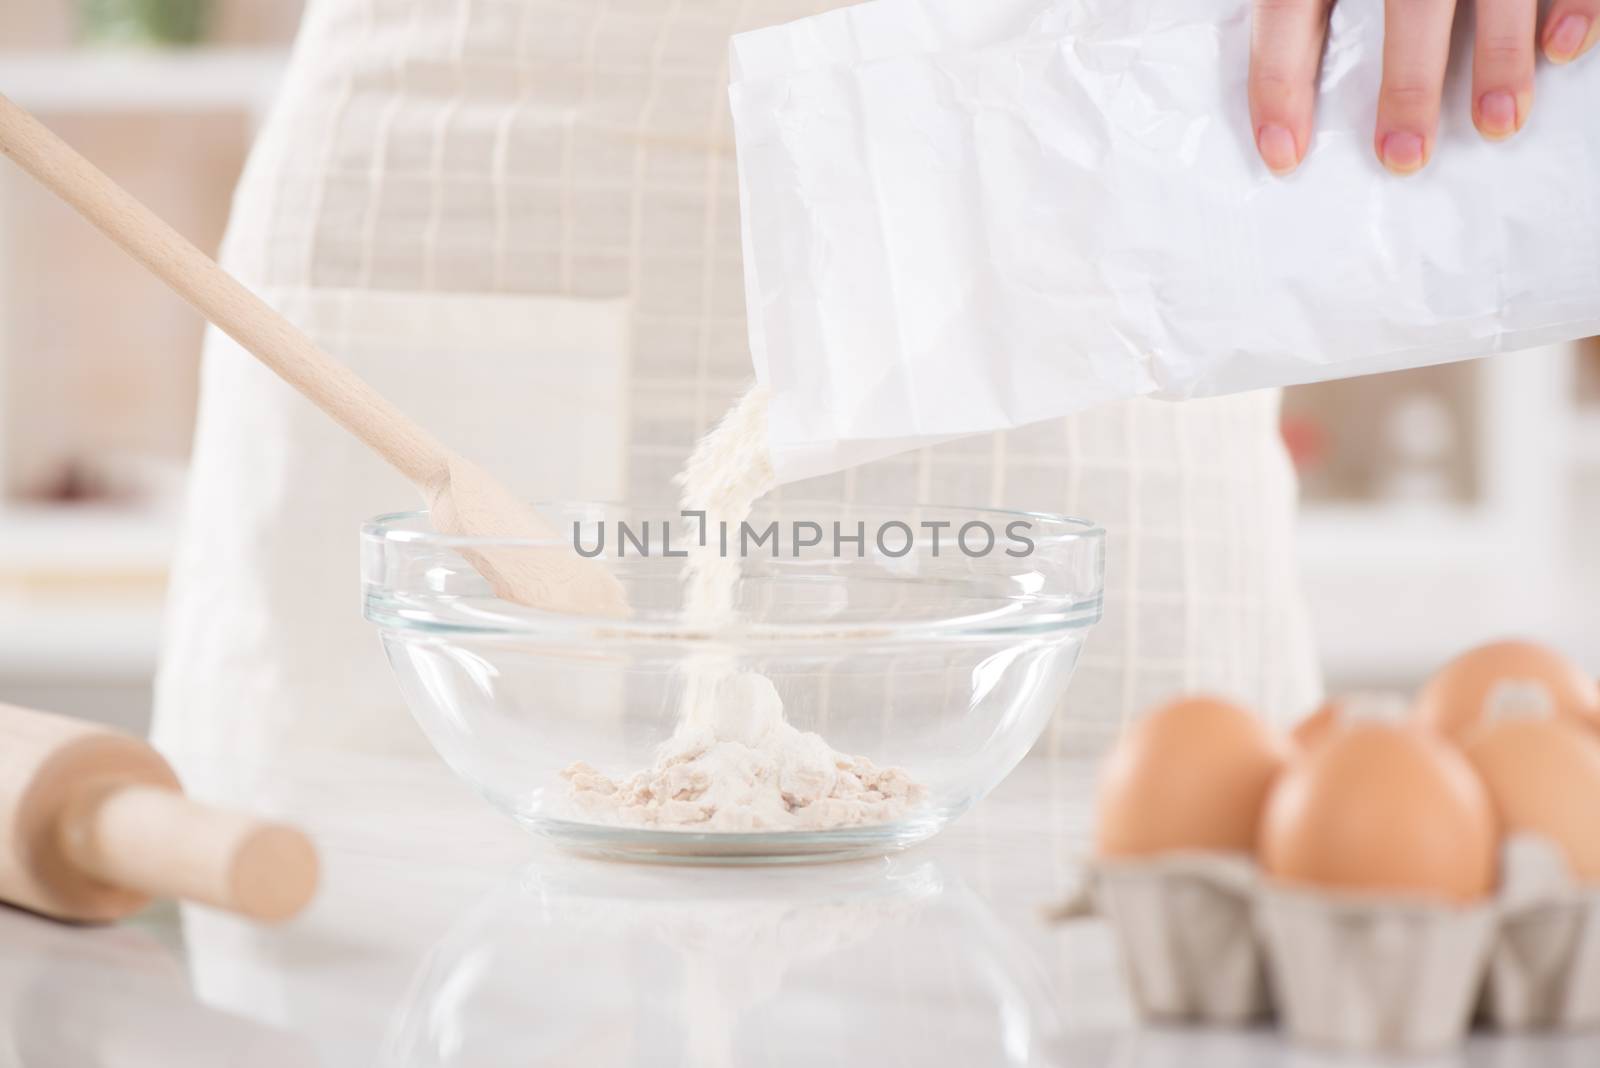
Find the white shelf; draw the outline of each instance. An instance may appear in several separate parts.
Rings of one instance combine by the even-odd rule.
[[[1314,570],[1333,569],[1410,568],[1420,559],[1434,566],[1464,559],[1474,560],[1505,547],[1504,535],[1477,509],[1466,506],[1378,503],[1348,506],[1306,505],[1298,522],[1297,543],[1303,565]]]
[[[1474,437],[1462,445],[1478,454],[1477,501],[1469,506],[1379,501],[1354,507],[1305,505],[1298,546],[1306,595],[1325,671],[1335,684],[1415,685],[1428,670],[1467,647],[1495,637],[1522,634],[1576,650],[1584,645],[1563,616],[1562,606],[1573,600],[1566,528],[1572,466],[1568,454],[1572,437],[1587,438],[1600,459],[1600,432],[1580,434],[1572,424],[1573,362],[1570,346],[1489,358],[1472,365],[1476,393]]]
[[[0,676],[9,679],[144,680],[155,670],[165,583],[175,535],[175,518],[168,513],[92,506],[7,506],[0,509]]]
[[[93,580],[95,576],[108,575],[149,578],[158,582],[165,574],[174,546],[176,517],[168,511],[88,505],[7,505],[0,507],[0,583],[44,581],[54,578]]]
[[[0,676],[8,681],[66,679],[81,682],[99,680],[147,680],[155,670],[164,602],[157,591],[142,596],[110,597],[102,595],[44,599],[0,597]]]
[[[240,49],[104,50],[87,48],[61,51],[0,51],[0,91],[25,108],[43,113],[80,112],[192,112],[239,111],[256,114],[265,108],[280,81],[288,53],[281,49]]]
[[[1504,633],[1542,632],[1540,621],[1526,614],[1529,577],[1510,565],[1518,550],[1517,529],[1473,508],[1380,504],[1353,508],[1308,507],[1301,520],[1298,543],[1305,593],[1316,631],[1320,657],[1329,676],[1337,682],[1356,678],[1367,684],[1414,684],[1428,665],[1441,663],[1462,649]]]
[[[1585,410],[1573,421],[1573,456],[1576,463],[1587,468],[1600,468],[1600,412]]]

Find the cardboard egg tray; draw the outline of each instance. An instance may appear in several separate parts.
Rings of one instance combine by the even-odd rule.
[[[1600,888],[1578,886],[1567,874],[1558,853],[1539,841],[1522,839],[1507,846],[1502,892],[1478,907],[1453,907],[1405,898],[1330,892],[1275,884],[1259,875],[1252,861],[1239,855],[1173,854],[1149,860],[1095,861],[1080,906],[1061,915],[1092,912],[1109,919],[1118,941],[1132,997],[1140,1014],[1153,1021],[1237,1025],[1275,1018],[1289,1038],[1315,1046],[1367,1052],[1422,1053],[1446,1049],[1462,1040],[1476,1018],[1491,1029],[1579,1029],[1600,1027]]]

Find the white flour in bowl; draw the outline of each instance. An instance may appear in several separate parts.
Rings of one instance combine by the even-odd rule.
[[[767,676],[738,669],[731,656],[708,653],[689,658],[682,667],[684,691],[678,727],[649,767],[619,782],[580,761],[564,770],[578,815],[601,822],[670,829],[726,831],[815,830],[893,821],[926,799],[926,789],[900,768],[880,768],[868,759],[836,752],[817,733],[800,731],[785,720],[780,694]],[[691,544],[685,566],[684,618],[695,625],[721,626],[735,619],[734,598],[741,570],[737,554],[722,554],[717,533],[723,521],[734,538],[757,500],[776,484],[766,450],[766,390],[755,386],[698,442],[679,479],[684,511],[705,511],[705,545]]]
[[[781,699],[769,678],[753,672],[734,672],[715,680],[695,679],[702,693],[713,692],[713,699],[697,708],[696,723],[684,718],[651,766],[618,783],[581,762],[563,772],[571,785],[579,813],[603,822],[652,827],[722,831],[816,830],[889,821],[900,817],[926,793],[899,768],[879,768],[868,759],[837,753],[816,733],[800,731],[784,720]]]

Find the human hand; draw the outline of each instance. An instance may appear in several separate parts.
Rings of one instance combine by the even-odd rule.
[[[1514,135],[1527,120],[1533,103],[1536,46],[1552,64],[1574,61],[1592,47],[1600,35],[1600,0],[1555,0],[1541,27],[1537,0],[1477,0],[1472,98],[1474,123],[1485,138],[1499,141]],[[1254,0],[1249,92],[1252,122],[1260,155],[1274,174],[1288,174],[1300,164],[1309,146],[1313,127],[1316,80],[1333,0]],[[1421,170],[1432,156],[1457,0],[1386,0],[1383,76],[1373,146],[1380,160],[1392,173],[1405,175]]]

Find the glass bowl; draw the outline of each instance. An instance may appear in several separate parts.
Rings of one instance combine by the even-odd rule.
[[[380,516],[362,528],[364,616],[376,625],[407,705],[442,758],[486,799],[535,831],[590,853],[635,859],[712,862],[803,860],[883,853],[925,839],[971,807],[1013,769],[1044,731],[1065,690],[1088,632],[1101,616],[1103,532],[1089,522],[1060,516],[947,506],[891,506],[781,501],[759,505],[748,526],[778,536],[744,552],[730,619],[711,627],[685,619],[682,555],[700,531],[675,510],[580,502],[540,505],[560,533],[553,541],[466,538],[436,534],[420,511]],[[651,766],[702,694],[708,665],[719,675],[765,676],[790,727],[818,734],[833,750],[903,770],[919,786],[907,807],[880,821],[813,829],[773,825],[727,830],[706,825],[645,826],[582,802],[569,769],[580,764],[618,783]],[[499,600],[462,553],[577,544],[622,584],[632,610],[626,619],[548,612]],[[739,532],[734,530],[729,553],[739,555]]]

